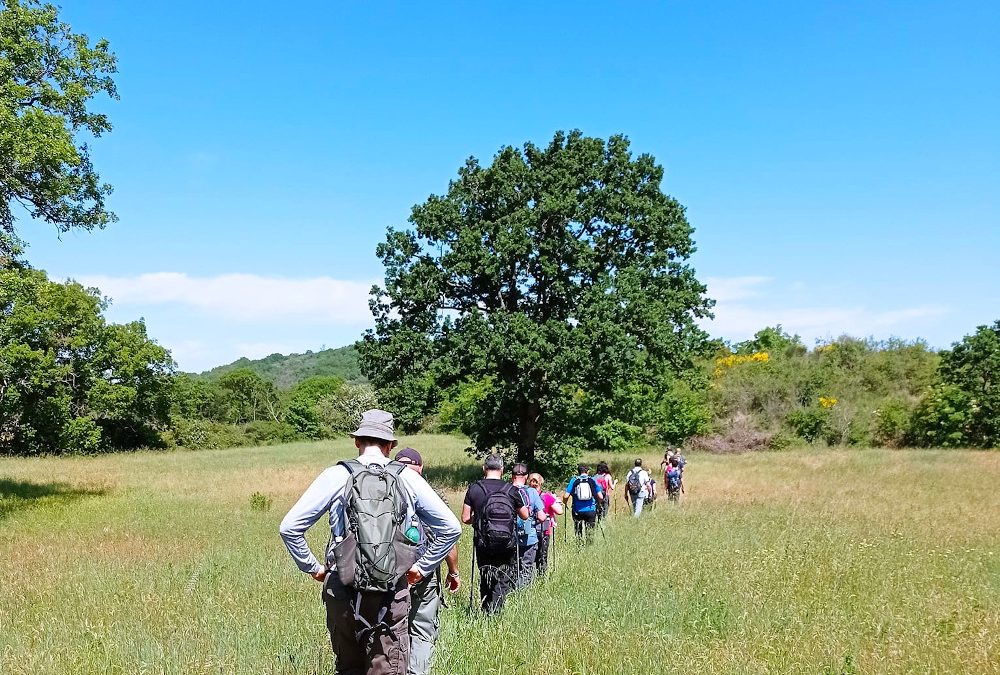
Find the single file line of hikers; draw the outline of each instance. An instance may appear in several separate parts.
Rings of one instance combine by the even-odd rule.
[[[461,586],[456,543],[462,528],[443,496],[423,479],[424,460],[415,448],[405,448],[388,458],[396,443],[393,414],[379,410],[368,410],[353,435],[359,457],[339,462],[320,474],[282,520],[279,533],[296,565],[322,584],[322,598],[338,675],[427,675],[432,664],[445,588],[455,594]],[[469,608],[489,616],[501,612],[510,593],[525,589],[548,574],[556,562],[558,516],[563,516],[564,542],[568,542],[567,515],[572,516],[575,542],[584,547],[593,543],[596,529],[602,532],[612,497],[618,486],[606,462],[599,463],[593,477],[587,464],[580,464],[560,496],[544,489],[545,478],[521,462],[511,466],[511,481],[504,480],[504,460],[500,454],[490,454],[483,463],[483,478],[470,484],[463,501],[461,521],[473,528]],[[645,505],[656,502],[656,482],[637,459],[624,480],[623,496],[635,518],[639,518]],[[668,499],[675,503],[684,492],[683,475],[685,460],[679,452],[669,448],[661,465]],[[323,564],[314,556],[305,540],[305,532],[325,515],[329,518],[330,536]],[[449,570],[442,583],[441,563]]]

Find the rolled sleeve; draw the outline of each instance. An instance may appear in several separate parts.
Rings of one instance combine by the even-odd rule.
[[[284,517],[280,525],[279,533],[289,553],[300,570],[307,573],[318,573],[324,567],[312,553],[305,539],[305,532],[330,510],[336,491],[336,473],[334,467],[323,472],[311,485]]]

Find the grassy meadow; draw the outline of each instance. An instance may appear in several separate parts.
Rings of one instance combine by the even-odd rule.
[[[690,455],[685,502],[675,508],[661,501],[638,522],[626,517],[621,503],[593,546],[581,551],[558,534],[554,574],[510,600],[504,615],[494,621],[466,615],[467,585],[444,612],[436,673],[865,673],[1000,672],[1000,453],[996,452],[803,449],[741,456]],[[282,515],[322,468],[353,453],[346,440],[259,448],[67,458],[0,459],[0,673],[325,673],[333,671],[317,583],[296,570],[276,533]],[[479,473],[460,440],[442,435],[403,439],[423,451],[430,481],[449,490],[452,507],[458,509],[464,484]],[[469,530],[461,539],[463,582],[469,583]],[[310,535],[315,551],[321,552],[327,534],[319,524]],[[632,458],[618,455],[614,466],[619,476]]]

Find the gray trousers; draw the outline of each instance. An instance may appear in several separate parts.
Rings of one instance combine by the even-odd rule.
[[[439,572],[436,572],[410,588],[410,604],[408,629],[410,644],[410,654],[407,675],[427,675],[431,668],[434,645],[437,639],[440,627],[439,614],[442,603],[442,590]]]
[[[535,566],[538,544],[528,545],[521,545],[519,553],[520,555],[520,562],[518,572],[518,580],[516,586],[518,590],[525,588],[533,582],[536,571]]]

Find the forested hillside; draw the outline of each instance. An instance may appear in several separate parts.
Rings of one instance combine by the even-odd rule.
[[[239,369],[248,369],[273,383],[281,390],[291,389],[294,385],[307,378],[317,376],[336,376],[348,382],[365,382],[359,367],[357,351],[352,344],[340,348],[286,355],[275,353],[261,359],[253,360],[243,357],[232,363],[216,367],[197,376],[215,380],[227,373]]]

